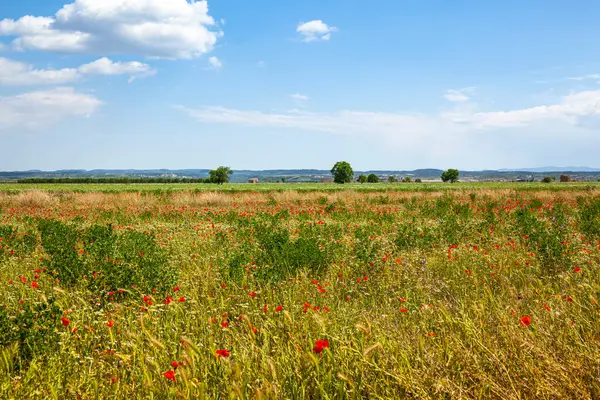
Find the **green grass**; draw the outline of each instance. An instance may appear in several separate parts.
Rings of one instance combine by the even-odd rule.
[[[295,191],[339,191],[348,190],[369,192],[388,191],[419,192],[464,190],[507,189],[536,191],[543,190],[558,191],[589,190],[600,189],[600,182],[585,182],[563,183],[554,182],[549,184],[537,182],[531,183],[499,182],[460,182],[455,184],[443,183],[396,183],[360,184],[356,183],[340,185],[336,184],[308,183],[261,183],[257,184],[235,183],[222,185],[206,184],[28,184],[0,183],[0,192],[19,192],[29,190],[60,191],[75,192],[107,192],[170,191],[191,191],[248,192],[273,192],[294,190]]]
[[[288,198],[267,193],[238,193],[251,185],[226,185],[217,202],[203,198],[99,194],[91,202],[89,194],[64,195],[54,186],[36,185],[55,192],[39,203],[27,203],[18,195],[0,198],[0,398],[124,398],[128,399],[247,398],[401,398],[596,399],[600,394],[600,200],[597,192],[581,190],[550,193],[547,188],[585,188],[586,184],[464,184],[450,185],[366,185],[362,188],[409,188],[418,192],[300,194]],[[313,190],[336,185],[255,185],[248,191],[276,187]],[[464,190],[442,194],[417,191],[431,186]],[[496,191],[518,187],[531,188],[523,192]],[[217,350],[229,350],[229,357],[217,356]],[[317,340],[328,340],[328,347],[317,347]],[[522,324],[522,317],[531,317],[530,326]],[[146,191],[163,185],[143,185]],[[164,376],[173,370],[174,382]],[[83,191],[98,187],[78,185]]]

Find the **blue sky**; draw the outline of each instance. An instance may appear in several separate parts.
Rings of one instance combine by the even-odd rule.
[[[0,170],[95,168],[208,168],[226,164],[235,169],[330,168],[336,160],[348,160],[357,170],[435,168],[487,169],[552,165],[600,167],[600,48],[599,1],[447,1],[409,0],[361,2],[350,0],[259,1],[215,0],[193,2],[182,0],[23,0],[4,2],[0,8]]]

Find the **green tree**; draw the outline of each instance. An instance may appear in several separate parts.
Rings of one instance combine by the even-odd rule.
[[[545,176],[542,180],[543,183],[551,183],[553,180],[553,178],[549,176]]]
[[[394,183],[398,181],[398,179],[394,176],[390,175],[388,178],[388,182],[390,183]]]
[[[378,183],[379,181],[379,177],[376,175],[372,173],[367,177],[367,182],[370,183]]]
[[[233,172],[230,167],[221,166],[216,169],[217,170],[211,170],[209,173],[210,175],[210,179],[209,177],[211,183],[216,183],[221,185],[229,182],[229,175],[233,174]]]
[[[360,174],[358,178],[358,182],[360,182],[362,184],[366,182],[367,180],[367,176],[363,174]]]
[[[334,183],[348,183],[352,180],[354,173],[349,163],[345,161],[337,162],[331,170],[331,172],[334,178]]]
[[[448,170],[442,173],[441,178],[443,182],[449,182],[454,183],[458,181],[459,175],[459,171],[456,169],[448,169]]]
[[[412,178],[409,176],[405,176],[403,180],[401,181],[407,183],[408,183],[412,182]]]

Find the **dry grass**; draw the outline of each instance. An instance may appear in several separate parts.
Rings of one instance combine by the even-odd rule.
[[[591,193],[549,192],[522,193],[504,189],[474,191],[361,193],[354,191],[326,192],[289,191],[269,193],[179,192],[157,195],[138,193],[65,193],[27,192],[0,196],[2,224],[36,235],[38,242],[29,252],[4,240],[0,252],[0,306],[14,319],[26,305],[41,305],[54,296],[70,326],[57,322],[55,347],[35,353],[30,363],[18,367],[17,346],[0,346],[0,398],[182,398],[390,398],[597,399],[600,394],[600,239],[580,224],[583,206],[575,201],[582,195],[588,203],[600,200]],[[83,229],[95,224],[116,226],[116,232],[154,232],[157,244],[168,257],[168,268],[179,271],[178,290],[165,293],[140,292],[127,286],[127,294],[113,299],[111,292],[90,290],[91,272],[69,288],[43,269],[48,256],[34,218],[50,218]],[[259,274],[280,265],[302,265],[275,284]],[[87,260],[90,242],[82,239],[70,250],[77,259]],[[263,239],[288,230],[293,240],[273,247]],[[530,220],[516,216],[518,208],[532,213],[537,225],[528,232]],[[550,259],[543,257],[544,246],[557,245],[561,250]],[[106,264],[89,266],[101,276],[119,255]],[[316,253],[326,256],[325,270],[317,270]],[[316,340],[328,340],[330,346],[316,353]],[[408,243],[401,242],[399,232],[415,232]],[[297,239],[317,244],[301,252]],[[536,198],[544,205],[529,211],[528,204]],[[229,358],[215,355],[218,349],[230,350]],[[529,327],[519,322],[524,315],[532,317]],[[162,375],[173,369],[175,382]]]

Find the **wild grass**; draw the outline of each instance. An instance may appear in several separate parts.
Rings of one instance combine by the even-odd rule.
[[[3,194],[0,206],[0,398],[299,398],[398,398],[596,399],[600,394],[600,198],[595,191],[518,191],[510,188],[440,192],[394,192],[320,191],[247,192],[98,193],[42,192]]]

